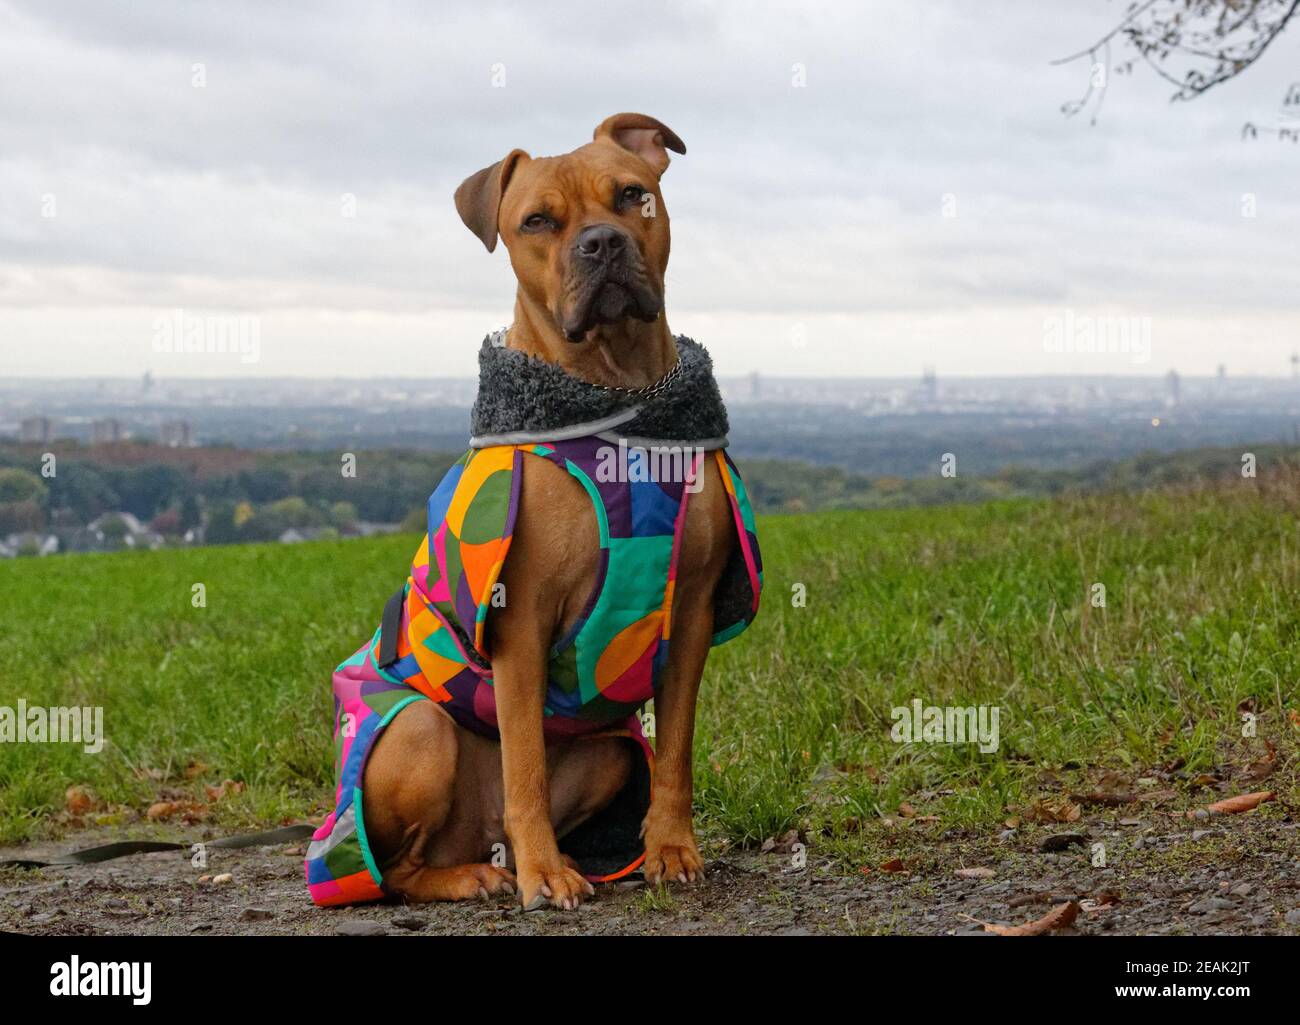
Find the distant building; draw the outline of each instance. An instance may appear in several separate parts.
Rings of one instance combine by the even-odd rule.
[[[57,535],[27,531],[11,534],[0,541],[0,558],[14,558],[22,556],[35,556],[42,557],[55,554],[59,551],[60,545]]]
[[[1180,376],[1175,369],[1171,369],[1166,376],[1166,405],[1170,407],[1177,406],[1180,400]]]
[[[148,549],[155,549],[162,546],[165,539],[160,535],[143,524],[131,513],[124,511],[103,513],[87,525],[80,540],[85,550],[112,550],[120,547]]]
[[[35,416],[21,420],[19,438],[20,442],[33,443],[43,443],[48,442],[52,439],[53,427],[53,422],[50,418],[42,416]]]
[[[938,394],[937,374],[933,366],[925,366],[923,370],[921,386],[922,400],[932,405],[938,402]]]
[[[185,448],[193,446],[191,424],[185,420],[163,421],[160,428],[160,440],[163,445],[174,448]]]
[[[124,434],[121,422],[114,418],[105,418],[92,421],[91,428],[91,444],[108,444],[118,442],[123,439]]]

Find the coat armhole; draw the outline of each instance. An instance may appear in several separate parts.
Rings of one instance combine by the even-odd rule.
[[[744,631],[757,613],[762,589],[762,566],[753,516],[743,482],[723,450],[719,449],[714,452],[731,511],[733,526],[736,532],[737,543],[715,593],[713,646],[725,643]]]

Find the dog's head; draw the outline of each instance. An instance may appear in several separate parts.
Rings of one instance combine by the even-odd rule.
[[[668,150],[684,155],[685,146],[673,131],[654,118],[628,112],[609,117],[595,129],[592,142],[561,156],[534,159],[520,149],[466,179],[455,193],[456,208],[467,226],[493,252],[499,235],[504,240],[520,286],[537,305],[549,311],[561,333],[569,342],[582,342],[593,327],[634,318],[652,323],[662,311],[664,279],[670,247],[669,223],[658,182],[669,162]]]

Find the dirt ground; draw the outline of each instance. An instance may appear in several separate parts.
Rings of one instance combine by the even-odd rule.
[[[698,887],[651,890],[638,878],[605,886],[577,912],[524,912],[508,900],[421,906],[386,905],[324,910],[311,907],[302,882],[301,845],[210,853],[207,869],[197,871],[181,853],[142,854],[95,866],[0,872],[0,930],[32,934],[406,934],[985,934],[981,922],[1016,924],[1033,921],[1064,901],[1081,900],[1084,909],[1062,934],[1300,934],[1300,830],[1294,822],[1248,814],[1192,824],[1169,819],[1133,821],[1111,814],[1055,828],[987,835],[916,830],[888,838],[889,859],[864,866],[820,848],[816,838],[789,839],[768,850],[706,850],[708,879]],[[0,851],[0,857],[39,857],[119,838],[88,830],[59,842]],[[993,877],[960,878],[958,868],[992,869]],[[1097,842],[1104,845],[1107,867],[1094,866]],[[882,871],[895,856],[905,871]],[[200,877],[226,875],[230,881],[200,881]]]

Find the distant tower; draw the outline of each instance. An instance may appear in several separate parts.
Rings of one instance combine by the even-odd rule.
[[[148,395],[151,390],[153,382],[151,371],[147,371],[143,374],[142,381],[142,395]]]
[[[925,401],[931,404],[937,403],[938,394],[937,375],[934,367],[927,365],[923,367],[922,382],[922,394]]]
[[[1291,369],[1293,378],[1300,378],[1300,352],[1293,352],[1290,358]]]
[[[759,372],[755,371],[750,374],[749,385],[750,398],[753,400],[759,399],[761,390],[761,384]]]
[[[1180,398],[1180,377],[1176,369],[1171,369],[1166,376],[1166,404],[1171,407],[1178,405]]]

